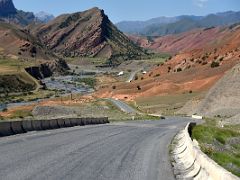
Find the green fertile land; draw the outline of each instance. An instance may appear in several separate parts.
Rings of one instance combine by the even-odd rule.
[[[206,121],[204,124],[196,126],[193,130],[193,138],[197,140],[198,141],[202,151],[205,153],[216,162],[223,167],[234,174],[240,177],[240,125],[234,125],[221,127],[221,121],[219,120],[210,119],[206,119]]]

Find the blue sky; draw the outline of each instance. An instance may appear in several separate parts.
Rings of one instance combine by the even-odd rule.
[[[105,12],[114,23],[124,20],[145,20],[156,17],[163,16],[191,15],[207,15],[205,14],[220,12],[232,10],[235,11],[240,11],[240,0],[13,0],[14,3],[17,9],[34,12],[45,11],[55,15],[56,16],[63,13],[66,13],[82,11],[88,9],[92,7],[98,7],[105,10]]]

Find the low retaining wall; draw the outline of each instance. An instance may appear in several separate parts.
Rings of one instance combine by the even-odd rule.
[[[191,139],[189,132],[191,135],[192,128],[193,128],[195,124],[193,123],[189,123],[185,128],[185,129],[179,132],[175,137],[173,143],[174,148],[171,153],[172,157],[172,163],[174,171],[174,173],[177,179],[182,179],[211,180],[239,180],[239,178],[226,170],[220,166],[206,155],[202,152],[198,146],[196,141]]]
[[[70,118],[60,119],[42,120],[14,121],[0,122],[0,137],[7,136],[24,133],[31,131],[35,131],[46,130],[62,128],[67,127],[80,126],[96,124],[104,124],[109,123],[109,121],[107,117],[102,117],[104,118]]]

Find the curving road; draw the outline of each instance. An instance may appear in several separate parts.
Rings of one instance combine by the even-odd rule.
[[[156,121],[146,121],[113,123],[108,125],[77,127],[47,131],[37,132],[33,132],[21,135],[6,137],[0,139],[0,174],[1,180],[41,180],[45,179],[52,180],[70,179],[83,180],[156,180],[161,179],[163,180],[174,179],[169,160],[168,151],[168,146],[172,138],[177,132],[181,128],[191,119],[184,118],[167,118],[166,120]]]
[[[132,114],[136,113],[134,114],[138,113],[137,110],[136,110],[124,102],[116,99],[111,98],[107,98],[107,100],[109,100],[111,102],[122,111],[128,113],[134,113]]]

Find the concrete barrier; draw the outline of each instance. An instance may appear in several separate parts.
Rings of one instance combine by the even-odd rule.
[[[192,132],[192,128],[197,124],[193,123],[189,123],[185,128],[185,129],[179,132],[175,137],[173,141],[174,143],[172,153],[171,151],[173,170],[174,168],[174,173],[177,179],[190,179],[203,180],[207,179],[212,180],[235,180],[240,179],[237,177],[220,166],[201,151],[197,144],[199,143],[194,143],[195,139],[193,142],[189,134],[190,133]]]
[[[93,123],[93,119],[95,118],[93,118],[87,117],[89,118],[85,118],[85,125],[92,125]]]
[[[99,118],[99,124],[105,124],[104,119],[105,118]]]
[[[61,127],[59,126],[58,123],[57,119],[53,119],[49,120],[50,122],[50,129],[56,129]]]
[[[78,126],[77,119],[76,118],[72,118],[70,119],[71,125],[71,126],[75,127],[73,126]]]
[[[26,130],[26,132],[33,131],[34,130],[32,125],[32,121],[28,120],[30,121],[27,120],[26,121],[22,121],[22,126],[25,132]]]
[[[64,128],[65,126],[64,119],[57,119],[57,123],[60,128]]]
[[[14,134],[11,128],[11,122],[1,122],[0,125],[0,136],[3,137],[1,136],[6,136],[13,135]]]
[[[70,119],[64,119],[64,123],[65,127],[72,127]]]
[[[98,125],[99,123],[99,118],[90,118],[89,120],[91,125]]]
[[[84,125],[83,118],[77,118],[77,125],[79,126],[83,126]]]
[[[42,124],[41,120],[32,120],[32,124],[33,130],[37,131],[44,130],[42,128]]]
[[[52,129],[62,128],[66,127],[79,126],[95,124],[102,124],[109,123],[108,119],[109,118],[106,117],[102,118],[74,118],[62,119],[42,120],[33,120],[17,121],[1,122],[0,125],[0,136],[7,136],[15,134],[25,133],[31,131],[36,131]]]
[[[107,118],[109,117],[105,117],[105,123],[110,123],[109,119]]]
[[[11,128],[14,134],[18,134],[25,133],[28,131],[24,130],[23,125],[23,121],[12,121],[11,124]]]
[[[42,131],[43,130],[47,130],[51,129],[50,124],[50,120],[41,120]]]

